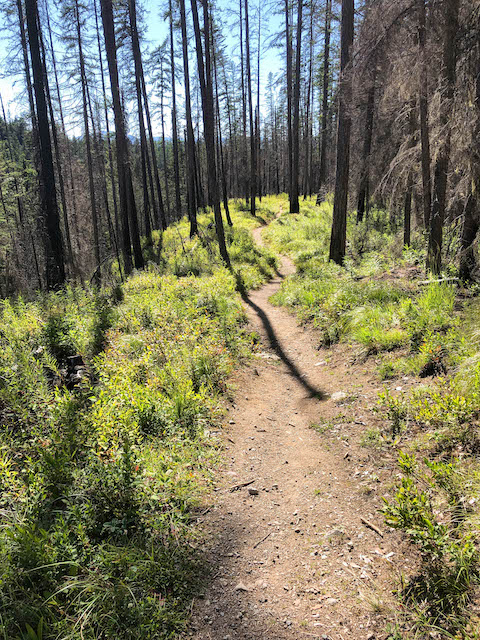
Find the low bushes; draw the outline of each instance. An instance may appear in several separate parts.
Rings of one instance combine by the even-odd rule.
[[[3,425],[0,441],[1,524],[0,533],[0,636],[31,639],[90,638],[166,639],[182,628],[191,597],[200,576],[191,523],[209,485],[218,452],[213,432],[221,415],[220,397],[227,391],[226,380],[234,364],[251,352],[253,337],[248,333],[237,287],[257,286],[271,273],[276,261],[270,252],[256,249],[247,230],[259,222],[236,210],[236,227],[227,233],[234,273],[227,271],[219,262],[207,215],[201,222],[200,237],[189,240],[185,221],[164,233],[162,262],[132,276],[122,287],[103,292],[71,288],[27,302],[21,299],[1,302],[0,363],[0,409]]]

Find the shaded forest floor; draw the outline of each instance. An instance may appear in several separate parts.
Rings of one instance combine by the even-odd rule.
[[[330,638],[334,640],[384,638],[388,622],[394,620],[395,605],[392,594],[400,572],[410,573],[411,560],[398,533],[385,527],[378,510],[396,469],[394,454],[376,459],[360,444],[365,430],[381,421],[374,411],[382,384],[374,372],[375,363],[352,363],[351,349],[344,345],[329,349],[318,349],[319,337],[313,329],[301,327],[293,315],[269,302],[269,298],[278,291],[283,278],[296,270],[291,260],[283,256],[277,277],[243,299],[251,327],[260,335],[261,349],[254,362],[235,376],[236,399],[229,407],[225,435],[225,462],[219,476],[215,502],[202,520],[208,535],[208,554],[214,574],[203,598],[196,602],[190,635],[195,638],[229,639]],[[261,243],[261,228],[253,231],[257,243]],[[365,521],[376,525],[383,536],[365,525]],[[232,491],[237,484],[252,483]]]

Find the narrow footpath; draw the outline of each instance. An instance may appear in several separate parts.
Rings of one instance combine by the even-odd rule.
[[[319,350],[315,333],[298,325],[294,315],[269,303],[269,299],[279,288],[282,278],[294,272],[293,262],[283,257],[278,277],[243,299],[251,327],[261,336],[261,352],[252,364],[239,372],[234,381],[236,400],[229,407],[225,429],[225,464],[219,478],[215,502],[200,524],[207,534],[206,553],[214,572],[202,598],[195,601],[188,638],[222,640],[267,640],[311,638],[337,640],[386,638],[386,623],[392,616],[392,592],[403,563],[399,536],[385,529],[381,515],[381,476],[369,461],[369,452],[355,445],[355,437],[342,436],[342,429],[362,430],[372,417],[368,407],[375,401],[378,384],[362,365],[353,365],[342,355],[332,359],[331,352]],[[336,436],[310,428],[318,424],[331,425]],[[353,392],[358,399],[354,416],[347,399]],[[387,460],[383,472],[391,477],[394,462]],[[256,242],[261,244],[261,228],[254,232]]]

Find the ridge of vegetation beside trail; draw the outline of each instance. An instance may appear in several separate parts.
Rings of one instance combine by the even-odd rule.
[[[121,286],[99,292],[92,289],[69,288],[25,302],[22,298],[1,301],[0,366],[0,407],[3,429],[0,438],[1,493],[0,564],[0,636],[7,638],[51,639],[62,638],[166,638],[182,628],[199,574],[192,523],[211,481],[219,447],[214,434],[222,414],[220,399],[228,391],[225,381],[234,364],[250,354],[256,338],[248,332],[237,287],[255,288],[272,275],[276,262],[272,252],[255,247],[249,229],[274,217],[267,197],[256,220],[232,203],[234,227],[226,232],[234,273],[222,266],[209,215],[199,217],[199,235],[190,240],[185,220],[167,230],[148,250],[157,253],[162,238],[160,263],[133,275]]]
[[[478,460],[480,445],[480,337],[476,286],[464,290],[456,278],[456,264],[445,255],[446,272],[437,281],[429,282],[419,266],[424,261],[421,238],[413,238],[412,247],[402,250],[401,237],[391,228],[384,212],[374,210],[366,224],[357,225],[350,219],[347,234],[347,256],[343,268],[328,262],[328,233],[332,211],[330,200],[318,208],[309,200],[303,202],[300,215],[282,215],[262,233],[267,245],[293,257],[298,272],[286,279],[272,301],[289,308],[318,329],[320,346],[328,347],[340,340],[350,345],[353,359],[370,363],[375,357],[377,376],[382,380],[406,379],[415,381],[410,391],[385,389],[379,395],[377,410],[383,418],[381,430],[366,427],[362,444],[380,458],[383,450],[397,451],[400,472],[388,492],[383,511],[387,525],[400,529],[418,550],[418,573],[403,577],[398,594],[404,605],[395,616],[398,622],[391,626],[389,638],[479,638],[480,623],[477,606],[480,570],[479,537],[480,466]]]

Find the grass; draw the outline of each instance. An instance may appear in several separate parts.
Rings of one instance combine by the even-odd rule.
[[[322,346],[329,346],[343,340],[358,344],[360,358],[405,348],[409,350],[403,371],[410,369],[430,375],[439,373],[451,363],[450,355],[456,356],[463,346],[455,329],[458,322],[455,313],[455,287],[447,283],[420,284],[419,270],[414,271],[419,261],[420,250],[410,249],[400,252],[397,235],[388,233],[387,215],[374,209],[369,226],[355,225],[351,218],[348,228],[348,251],[344,268],[328,262],[328,244],[332,213],[332,204],[326,201],[318,208],[312,200],[307,200],[302,205],[302,213],[295,215],[284,215],[273,222],[263,234],[269,246],[293,258],[297,267],[297,273],[284,281],[279,291],[272,299],[274,303],[288,307],[296,313],[301,321],[310,323],[319,330]],[[387,377],[393,377],[395,370],[392,365],[384,371]],[[415,243],[420,246],[420,239],[415,235]]]
[[[170,638],[183,629],[193,595],[204,573],[196,548],[195,516],[206,500],[218,457],[218,443],[214,435],[222,415],[221,397],[228,392],[226,380],[233,367],[252,352],[254,338],[247,329],[238,289],[259,286],[273,271],[276,259],[270,251],[256,248],[248,231],[261,222],[231,203],[235,227],[226,233],[233,266],[231,273],[220,264],[208,213],[200,217],[200,236],[190,240],[185,220],[153,240],[151,259],[161,249],[161,258],[123,283],[101,292],[70,287],[28,302],[20,298],[0,302],[0,409],[3,427],[0,437],[0,569],[0,637],[21,639]],[[274,216],[266,200],[259,213],[266,221]]]
[[[218,269],[223,267],[215,235],[213,213],[208,211],[198,215],[199,234],[191,240],[189,236],[189,223],[185,218],[179,223],[170,227],[162,236],[157,232],[153,232],[153,246],[146,247],[147,252],[162,273],[167,273],[180,277],[188,275],[200,276],[211,275]],[[265,197],[257,207],[257,216],[253,217],[240,201],[230,203],[230,211],[233,224],[232,228],[225,226],[226,241],[233,269],[239,286],[246,290],[257,288],[274,273],[276,262],[275,254],[271,250],[257,247],[251,235],[252,229],[269,222],[275,217],[277,203],[275,197]]]
[[[480,451],[480,335],[475,287],[467,293],[467,302],[460,302],[456,286],[443,282],[423,283],[426,279],[421,267],[424,262],[423,238],[415,233],[412,248],[403,249],[400,235],[389,229],[387,213],[375,210],[367,224],[356,226],[353,215],[347,224],[347,254],[343,268],[328,262],[328,245],[332,213],[331,200],[316,208],[313,200],[306,200],[297,215],[284,215],[273,222],[263,234],[269,246],[294,259],[298,273],[286,279],[272,301],[290,309],[303,321],[319,329],[321,347],[327,347],[342,341],[357,345],[357,358],[376,357],[379,380],[390,380],[402,375],[418,381],[409,392],[392,392],[386,388],[379,396],[378,409],[382,420],[381,428],[366,428],[360,444],[381,456],[385,447],[397,449],[399,457],[399,475],[392,496],[385,501],[383,512],[387,525],[402,531],[418,554],[417,572],[402,578],[397,595],[402,604],[396,616],[398,622],[390,631],[390,637],[415,638],[425,637],[467,639],[478,637],[479,620],[473,608],[480,579],[479,532],[480,470],[478,459]],[[322,432],[331,425],[319,423],[313,427]],[[455,264],[448,263],[448,275],[455,275]]]
[[[269,248],[256,248],[249,231],[287,208],[284,196],[265,198],[255,219],[239,204],[231,203],[234,228],[225,230],[233,268],[229,272],[220,261],[209,211],[199,217],[200,234],[190,240],[185,219],[145,246],[149,267],[122,284],[101,291],[71,287],[33,300],[3,300],[0,305],[0,411],[3,428],[0,438],[0,636],[34,640],[125,638],[136,640],[171,638],[183,630],[193,595],[206,575],[197,547],[196,516],[205,505],[219,456],[217,433],[229,372],[253,351],[255,340],[246,327],[238,291],[260,286],[276,269],[276,251],[293,257],[299,273],[285,280],[273,301],[291,308],[302,320],[318,327],[324,347],[343,340],[358,345],[358,357],[377,356],[379,378],[387,380],[403,374],[424,379],[408,393],[383,393],[378,401],[384,428],[365,432],[362,445],[379,450],[398,447],[400,478],[383,510],[388,524],[404,532],[418,552],[418,574],[405,579],[398,592],[405,606],[391,637],[409,637],[474,638],[478,624],[470,609],[478,579],[477,533],[479,529],[480,471],[479,467],[480,347],[476,302],[460,308],[454,287],[446,283],[421,284],[422,240],[416,235],[413,248],[404,251],[384,212],[373,210],[367,225],[348,224],[348,255],[343,269],[327,262],[331,201],[317,207],[307,199],[298,215],[281,215],[263,232]],[[336,422],[319,422],[311,427],[326,433]]]

